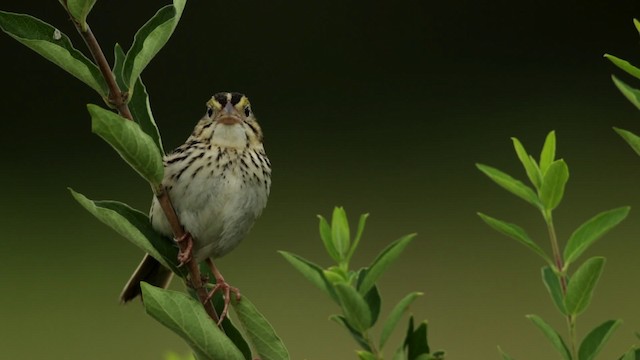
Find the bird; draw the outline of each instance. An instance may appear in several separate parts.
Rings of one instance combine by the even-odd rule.
[[[228,285],[212,260],[224,256],[237,247],[246,236],[266,206],[271,186],[271,165],[263,145],[263,134],[246,96],[236,92],[221,92],[213,95],[207,103],[206,111],[185,143],[164,157],[164,175],[162,183],[170,198],[176,213],[186,233],[186,239],[176,239],[176,241],[190,241],[192,260],[198,263],[205,261],[216,279],[216,285],[209,295],[209,299],[216,290],[222,290],[225,301],[225,306],[220,316],[220,322],[226,314],[232,291],[239,300],[239,290]],[[166,288],[170,283],[173,273],[147,253],[121,292],[120,301],[126,303],[141,295],[140,282],[145,281],[155,286]],[[149,217],[152,227],[161,234],[172,237],[172,229],[155,196],[150,207]],[[179,254],[180,263],[188,261],[188,254]]]

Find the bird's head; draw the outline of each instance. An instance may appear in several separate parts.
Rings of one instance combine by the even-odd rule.
[[[245,95],[234,92],[222,92],[214,95],[207,103],[207,110],[205,115],[196,128],[196,132],[201,136],[209,140],[212,144],[225,147],[242,148],[246,148],[256,146],[261,146],[263,137],[262,131],[253,113],[249,100]]]

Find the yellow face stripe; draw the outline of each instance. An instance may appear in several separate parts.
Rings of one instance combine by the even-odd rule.
[[[232,101],[232,93],[225,93],[221,99],[220,96],[222,94],[217,94],[212,97],[206,104],[208,106],[217,110],[222,110],[223,106],[220,101],[227,103]],[[248,105],[250,105],[249,99],[243,95],[240,99],[234,106],[238,111],[242,110]]]

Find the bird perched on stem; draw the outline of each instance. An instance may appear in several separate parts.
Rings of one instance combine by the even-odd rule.
[[[240,294],[236,288],[229,286],[213,263],[213,259],[222,257],[235,248],[247,234],[266,205],[271,183],[271,165],[263,146],[263,134],[251,108],[248,98],[241,93],[216,93],[207,103],[207,111],[185,143],[163,158],[165,168],[163,184],[171,199],[174,208],[186,233],[185,237],[175,241],[187,241],[189,251],[179,253],[180,263],[188,262],[191,252],[195,262],[206,261],[217,283],[209,294],[209,300],[218,290],[223,293],[225,305],[219,321],[225,317],[232,292],[239,300]],[[140,281],[145,281],[156,286],[167,287],[171,279],[172,273],[147,253],[120,295],[121,302],[128,302],[140,294]],[[155,197],[150,210],[150,220],[154,229],[164,235],[172,236],[171,227]]]

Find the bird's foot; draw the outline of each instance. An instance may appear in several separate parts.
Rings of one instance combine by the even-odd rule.
[[[185,232],[180,238],[174,238],[175,242],[179,244],[185,242],[187,243],[185,247],[180,246],[180,250],[177,257],[179,263],[177,267],[181,267],[192,259],[193,239],[189,232]]]
[[[207,263],[208,263],[211,269],[216,281],[216,283],[211,291],[209,292],[205,301],[206,302],[210,301],[217,292],[221,292],[224,300],[224,304],[223,309],[219,317],[218,326],[219,326],[228,314],[229,306],[231,299],[231,294],[234,294],[236,301],[241,301],[241,295],[239,289],[230,285],[225,280],[213,263],[210,259],[207,259]]]

